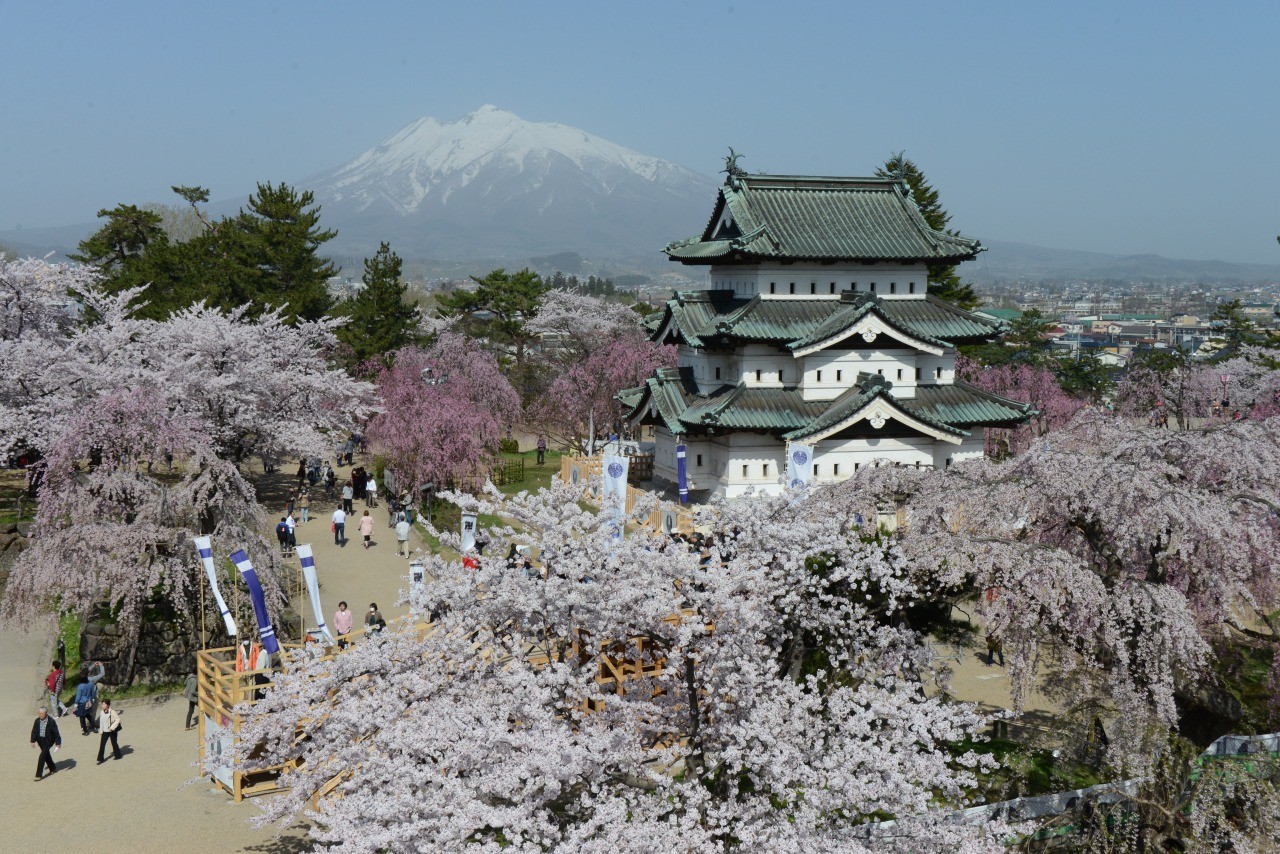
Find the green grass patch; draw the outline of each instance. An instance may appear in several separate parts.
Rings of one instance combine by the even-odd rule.
[[[950,745],[951,750],[957,755],[970,751],[994,757],[1001,764],[995,771],[978,774],[978,786],[972,794],[976,803],[991,803],[1019,797],[1028,797],[1089,787],[1104,782],[1097,769],[1073,761],[1063,756],[1055,758],[1050,750],[1034,749],[1009,739],[990,739],[986,741],[967,740]]]
[[[524,482],[510,483],[498,486],[499,491],[506,495],[515,495],[522,491],[535,492],[540,489],[549,488],[552,478],[560,473],[560,453],[548,450],[543,466],[536,465],[536,451],[501,454],[504,460],[524,460]]]
[[[81,619],[72,614],[63,614],[59,620],[58,638],[65,645],[66,651],[65,669],[68,674],[78,674],[81,662],[80,649],[80,639],[82,627]],[[71,680],[69,676],[68,685]]]

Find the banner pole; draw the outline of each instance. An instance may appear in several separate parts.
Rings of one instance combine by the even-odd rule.
[[[200,582],[200,613],[201,635],[201,650],[207,649],[205,619],[205,600],[203,579]]]

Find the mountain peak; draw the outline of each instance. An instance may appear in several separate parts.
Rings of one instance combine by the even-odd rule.
[[[408,232],[418,244],[447,240],[446,234],[455,236],[446,248],[456,253],[459,240],[509,249],[518,244],[531,246],[540,255],[546,247],[646,247],[649,251],[698,228],[714,196],[715,181],[671,162],[638,152],[564,124],[528,121],[490,103],[447,123],[428,116],[412,122],[351,161],[313,177],[306,182],[330,215],[349,222],[365,222],[385,239]],[[670,231],[672,221],[688,221],[688,225]]]

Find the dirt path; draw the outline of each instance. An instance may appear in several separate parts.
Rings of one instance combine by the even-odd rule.
[[[196,775],[197,743],[195,731],[184,731],[186,704],[179,696],[120,701],[123,726],[119,741],[124,758],[96,766],[98,735],[81,736],[78,719],[69,715],[57,720],[64,743],[54,756],[60,773],[34,783],[37,752],[29,746],[30,727],[41,699],[39,690],[48,667],[51,630],[28,635],[6,630],[0,633],[0,680],[9,689],[0,694],[0,729],[8,735],[0,743],[0,822],[4,835],[4,850],[36,852],[87,851],[108,853],[181,851],[187,854],[224,854],[231,851],[298,852],[306,850],[298,830],[277,840],[275,828],[254,829],[249,822],[257,807],[249,800],[238,805],[204,781],[183,785]]]
[[[123,759],[96,765],[97,735],[82,736],[75,716],[58,719],[64,745],[55,756],[60,773],[37,783],[33,780],[37,754],[29,745],[29,733],[50,659],[52,625],[30,635],[8,630],[0,632],[0,682],[8,689],[0,695],[0,730],[8,734],[0,743],[0,826],[4,833],[3,850],[38,852],[87,851],[106,854],[173,851],[194,854],[254,851],[288,854],[308,850],[301,827],[278,836],[275,827],[256,829],[249,822],[258,811],[253,799],[237,804],[199,775],[197,732],[183,730],[187,704],[180,696],[121,701]],[[344,549],[334,545],[328,522],[335,503],[314,496],[311,521],[299,527],[298,541],[313,544],[327,622],[341,599],[347,599],[359,625],[370,602],[377,602],[387,620],[408,612],[395,604],[408,572],[408,560],[396,556],[396,542],[383,505],[369,511],[375,520],[374,546],[363,550],[353,524],[348,525],[349,544]],[[273,525],[293,477],[260,476],[257,485]],[[308,600],[303,603],[307,626],[315,625]],[[410,544],[421,547],[422,539],[416,530]],[[356,517],[363,513],[363,501],[356,501]],[[299,573],[296,557],[286,565]]]

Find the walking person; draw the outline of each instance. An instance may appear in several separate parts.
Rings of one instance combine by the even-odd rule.
[[[323,483],[325,484],[326,496],[330,498],[334,497],[333,491],[336,483],[336,474],[328,461],[326,461],[323,466],[321,474]]]
[[[33,723],[31,735],[31,746],[40,750],[35,778],[37,782],[44,778],[44,767],[48,767],[50,776],[58,771],[50,750],[61,746],[61,739],[59,730],[55,720],[48,714],[48,710],[43,706],[38,709],[37,717]]]
[[[103,700],[101,713],[99,717],[100,737],[100,745],[97,757],[97,764],[102,765],[105,761],[104,754],[108,739],[112,745],[113,759],[119,760],[122,755],[118,745],[118,734],[121,728],[120,714],[111,708],[111,700]]]
[[[538,436],[536,447],[537,455],[537,465],[540,466],[544,465],[547,446],[547,441],[545,436]]]
[[[368,511],[365,509],[359,523],[359,531],[363,538],[363,547],[367,550],[371,544],[371,538],[374,527],[374,522]]]
[[[987,666],[992,666],[998,654],[1001,667],[1005,666],[1003,651],[1003,643],[999,635],[993,632],[988,632],[985,637],[987,648]]]
[[[370,473],[365,484],[366,492],[366,506],[377,508],[377,485],[375,475]]]
[[[303,487],[307,476],[307,471],[305,459],[300,459],[296,473],[297,487],[300,491]]]
[[[297,522],[292,511],[291,511],[284,520],[288,530],[288,544],[290,549],[296,548],[296,528]]]
[[[50,699],[49,712],[54,718],[67,713],[67,707],[60,701],[60,696],[65,686],[65,674],[61,661],[55,660],[52,664],[52,669],[46,677],[45,683]]]
[[[334,615],[334,627],[338,637],[338,644],[340,648],[345,648],[349,645],[345,637],[352,631],[354,620],[354,615],[348,608],[347,601],[340,601],[338,608]]]
[[[198,702],[198,681],[195,673],[188,675],[185,681],[184,688],[184,696],[188,703],[188,707],[186,715],[185,730],[191,730],[195,726],[194,720]]]
[[[80,721],[83,736],[89,736],[93,728],[90,716],[93,703],[93,697],[97,687],[90,681],[87,673],[82,673],[74,697],[74,714]]]
[[[299,514],[299,523],[307,523],[309,520],[310,500],[308,491],[304,491],[299,497],[296,504]]]
[[[395,527],[395,532],[398,550],[398,556],[409,557],[408,541],[410,532],[410,525],[402,513],[400,514]]]
[[[342,489],[342,508],[348,515],[354,511],[352,505],[354,494],[354,489],[352,481],[348,480],[344,485]]]
[[[340,504],[332,515],[332,526],[335,544],[344,547],[346,542],[345,531],[346,513]]]
[[[91,721],[91,732],[98,732],[97,717],[97,704],[99,693],[99,684],[105,675],[105,668],[101,661],[94,661],[88,668],[82,668],[82,672],[92,687],[91,695],[86,717]]]

